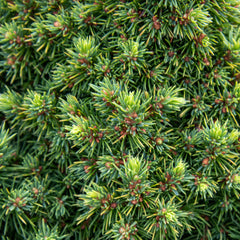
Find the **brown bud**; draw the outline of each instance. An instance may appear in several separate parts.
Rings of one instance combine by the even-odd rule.
[[[35,195],[37,195],[39,192],[40,191],[36,188],[34,188],[32,189]]]
[[[205,158],[204,160],[203,158],[202,165],[205,166],[209,164],[209,158]]]
[[[131,18],[131,20],[130,18],[131,22],[134,22],[136,18]]]
[[[111,168],[111,162],[106,162],[105,165],[106,168],[109,169]]]
[[[139,202],[137,200],[133,200],[130,202],[134,205],[135,205]]]
[[[111,209],[112,207],[113,209],[117,207],[117,203],[112,203],[111,205]]]
[[[173,57],[175,53],[172,51],[171,51],[168,53],[169,57]]]
[[[153,26],[156,30],[159,30],[161,28],[161,24],[159,22],[155,22],[154,21]]]
[[[21,44],[21,40],[20,36],[17,36],[16,41],[17,44]]]
[[[117,132],[118,131],[120,130],[119,126],[115,126],[114,128]]]
[[[90,166],[85,165],[84,168],[85,172],[88,173],[89,172],[89,168]]]
[[[156,103],[156,104],[160,110],[161,109],[164,107],[163,104],[159,103]]]
[[[227,111],[226,107],[223,107],[222,109],[222,113],[226,113]]]
[[[166,189],[165,185],[164,187],[163,185],[160,189],[163,191],[167,190]]]
[[[74,83],[70,83],[69,85],[68,83],[68,88],[72,88],[74,85]]]
[[[7,64],[10,65],[14,65],[16,60],[16,58],[14,57],[9,58],[7,60]]]
[[[84,224],[81,226],[81,230],[85,229],[86,226]]]
[[[125,228],[123,227],[122,226],[119,230],[119,233],[122,234],[125,232]]]
[[[129,189],[134,189],[136,187],[134,185],[130,184],[129,187]]]
[[[53,25],[55,26],[53,27],[61,27],[61,23],[57,21],[55,21]]]
[[[156,144],[158,145],[162,145],[164,140],[165,139],[163,139],[159,137],[155,139]]]
[[[164,208],[162,209],[162,213],[164,213],[168,210],[165,208]]]
[[[138,129],[134,126],[132,128],[131,126],[131,131],[134,132]]]
[[[111,194],[107,194],[107,200],[109,201],[111,197]]]
[[[131,114],[132,119],[133,118],[137,118],[138,116],[136,112],[135,112]]]

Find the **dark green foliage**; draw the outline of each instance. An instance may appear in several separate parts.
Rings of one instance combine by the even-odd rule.
[[[31,0],[0,0],[0,197],[0,234],[3,240],[77,239],[82,240],[98,239],[135,240],[159,239],[214,240],[240,239],[240,133],[239,129],[240,115],[240,10],[238,0],[102,0],[51,0],[47,1]]]

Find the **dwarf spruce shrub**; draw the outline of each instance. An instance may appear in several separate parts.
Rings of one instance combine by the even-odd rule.
[[[56,0],[0,0],[0,183],[0,234],[2,240],[101,240],[113,239],[118,240],[223,240],[240,239],[240,46],[240,2],[235,0]]]

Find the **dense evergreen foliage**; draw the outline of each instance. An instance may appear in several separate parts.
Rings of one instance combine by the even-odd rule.
[[[108,239],[124,240],[170,239],[198,240],[240,239],[240,130],[240,9],[238,0],[69,0],[0,0],[0,196],[0,234],[3,240],[17,240],[24,239],[49,240],[68,239],[89,240]]]

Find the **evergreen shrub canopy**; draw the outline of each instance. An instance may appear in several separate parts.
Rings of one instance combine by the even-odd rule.
[[[53,0],[0,0],[0,183],[0,231],[2,240],[18,240],[22,239],[51,240],[65,239],[88,240],[112,239],[119,240],[173,240],[178,239],[191,240],[215,240],[240,239],[240,165],[239,161],[240,145],[240,4],[238,0]]]

